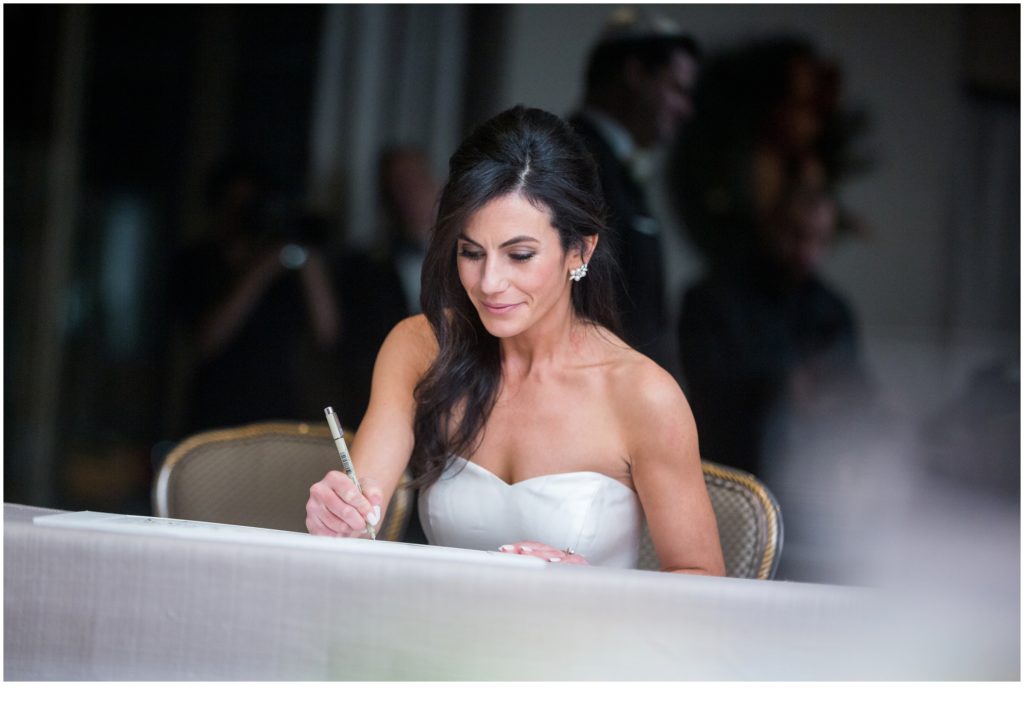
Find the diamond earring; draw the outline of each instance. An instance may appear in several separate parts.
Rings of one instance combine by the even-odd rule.
[[[569,271],[569,275],[573,282],[578,282],[585,277],[588,271],[588,265],[585,263],[576,268]]]

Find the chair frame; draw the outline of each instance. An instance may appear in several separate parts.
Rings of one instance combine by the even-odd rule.
[[[752,492],[762,506],[766,515],[768,535],[765,551],[755,577],[763,580],[774,578],[782,552],[784,531],[780,508],[775,498],[760,481],[752,475],[743,471],[708,461],[702,461],[702,469],[705,479],[710,476],[740,485]]]
[[[190,436],[174,447],[163,461],[152,490],[152,503],[157,517],[168,518],[170,513],[168,497],[170,481],[174,470],[184,457],[196,449],[208,445],[241,439],[277,435],[281,436],[333,440],[329,428],[304,422],[260,422],[237,427],[209,430]],[[410,496],[406,484],[409,476],[404,475],[396,488],[389,507],[390,512],[396,510],[404,514],[408,511]],[[389,520],[386,531],[378,534],[381,539],[396,540],[401,534],[403,518],[394,518]],[[354,435],[347,429],[343,429],[345,440],[350,442]]]

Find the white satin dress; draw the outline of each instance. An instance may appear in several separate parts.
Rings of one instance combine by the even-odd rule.
[[[509,484],[486,469],[461,457],[453,457],[440,479],[420,492],[418,505],[421,521],[429,544],[481,550],[497,550],[501,545],[524,541],[536,541],[558,548],[571,548],[593,565],[635,569],[638,560],[644,517],[639,499],[633,490],[607,475],[586,471],[544,475]]]

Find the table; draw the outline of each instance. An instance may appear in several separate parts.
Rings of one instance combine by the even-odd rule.
[[[59,511],[4,504],[4,675],[7,680],[616,680],[1019,679],[1019,627],[993,630],[986,620],[938,620],[925,609],[912,613],[886,592],[843,586],[717,578],[541,563],[518,567],[499,560],[516,556],[446,553],[444,547],[428,557],[405,556],[399,543],[329,544],[325,538],[294,534],[284,539],[221,541],[164,532],[135,533],[43,526],[32,519]]]

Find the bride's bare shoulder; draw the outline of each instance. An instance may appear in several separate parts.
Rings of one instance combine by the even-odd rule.
[[[614,379],[611,387],[615,404],[621,408],[624,417],[628,422],[651,426],[658,425],[667,420],[672,421],[692,422],[692,413],[680,386],[672,375],[648,357],[627,346],[618,352],[615,364],[616,370],[612,375]]]
[[[436,339],[433,331],[425,315],[423,313],[408,317],[398,322],[389,334],[402,342],[424,343],[425,342],[430,343],[436,346]]]
[[[437,356],[438,346],[436,337],[427,319],[422,313],[402,320],[392,329],[381,348],[378,360],[401,365],[416,370],[420,375],[426,370]]]

